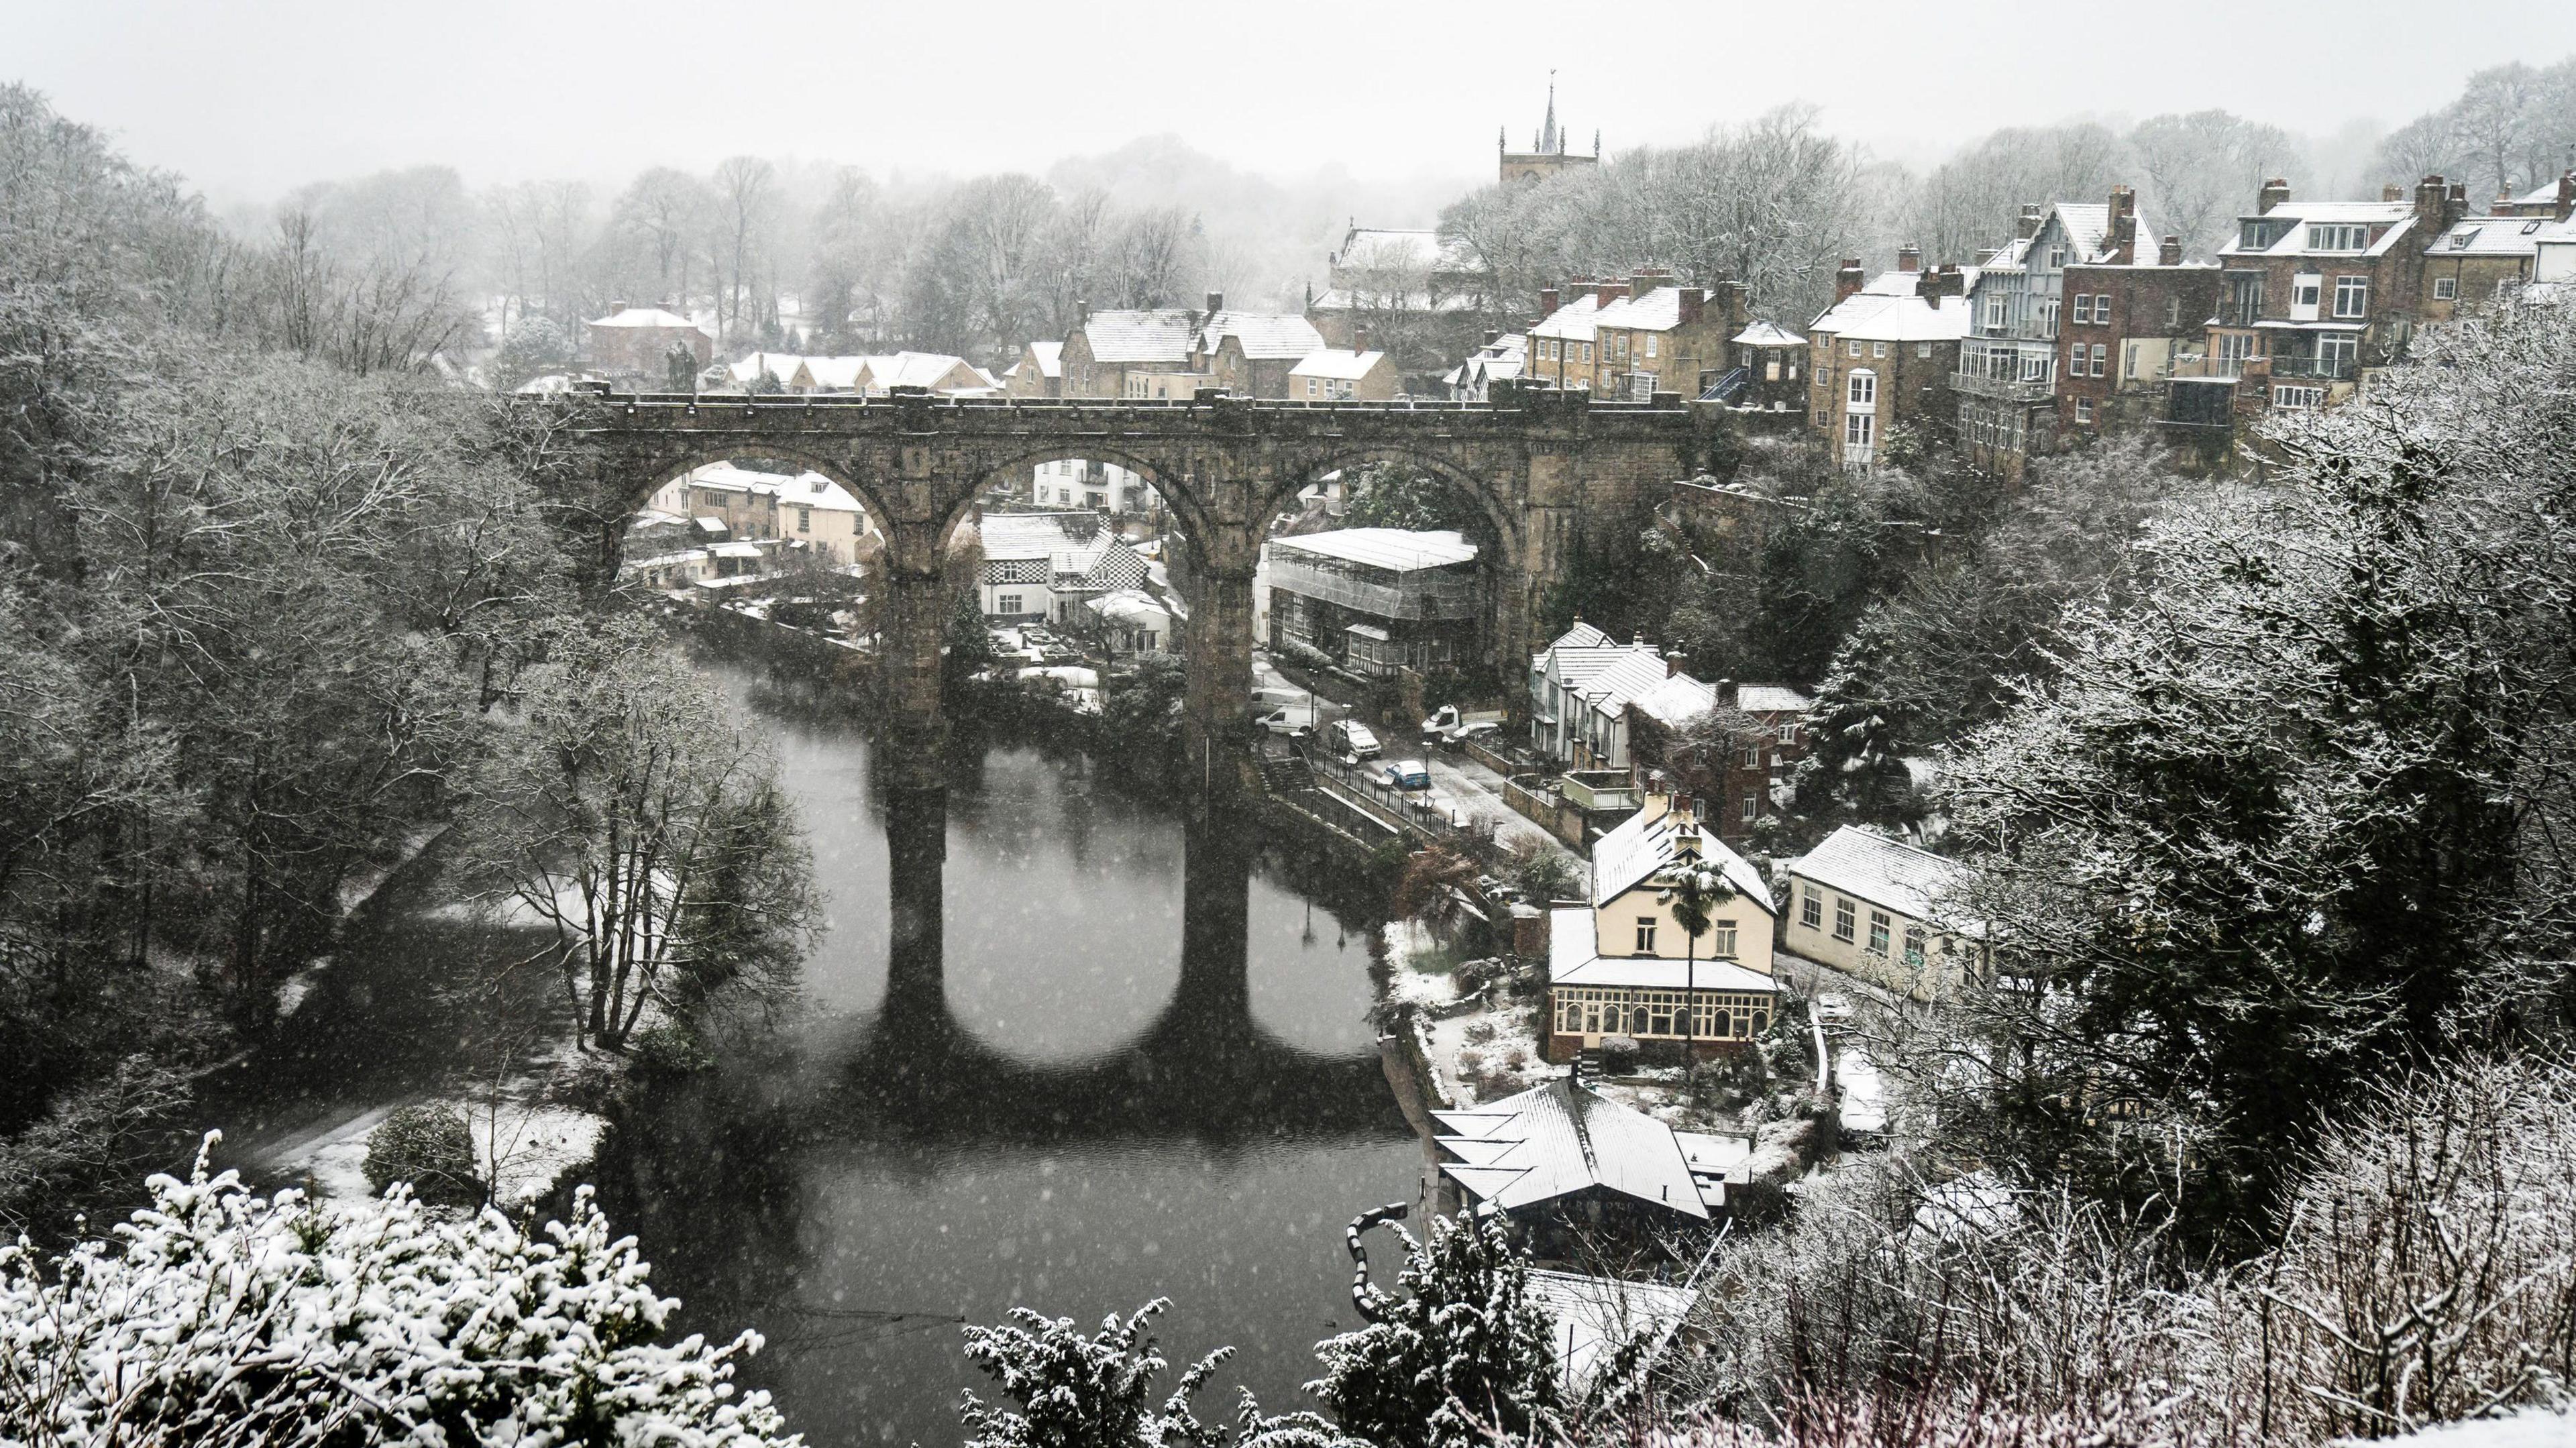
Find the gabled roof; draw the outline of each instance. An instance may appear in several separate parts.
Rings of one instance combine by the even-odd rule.
[[[695,468],[687,477],[690,485],[775,496],[784,504],[839,511],[864,512],[864,505],[846,489],[818,472],[808,470],[794,476],[744,469],[722,462]]]
[[[629,307],[612,315],[587,322],[590,327],[645,328],[667,328],[706,331],[690,319],[660,308]]]
[[[1212,315],[1200,331],[1198,349],[1204,354],[1214,355],[1227,335],[1235,336],[1247,360],[1273,360],[1303,358],[1327,346],[1319,331],[1302,315],[1261,313],[1238,311],[1221,311]]]
[[[908,352],[864,358],[861,381],[871,393],[898,386],[916,386],[948,391],[992,386],[991,380],[956,355]]]
[[[1431,1112],[1442,1134],[1435,1139],[1457,1159],[1441,1168],[1478,1200],[1509,1212],[1598,1187],[1704,1220],[1711,1215],[1673,1131],[1667,1125],[1562,1078],[1472,1110]]]
[[[727,365],[728,372],[734,381],[748,385],[766,374],[775,378],[784,386],[808,360],[797,354],[755,352]]]
[[[1342,349],[1322,348],[1302,355],[1302,359],[1290,370],[1290,376],[1354,381],[1363,379],[1386,358],[1383,351],[1356,352]]]
[[[1062,366],[1061,362],[1062,342],[1053,340],[1040,340],[1027,343],[1028,356],[1035,359],[1040,376],[1047,378],[1057,378],[1061,376]]]
[[[1682,324],[1682,287],[1662,284],[1640,296],[1622,297],[1601,311],[1595,321],[1595,328],[1617,328],[1629,330],[1662,331],[1673,330]]]
[[[1802,346],[1806,344],[1806,338],[1782,328],[1767,320],[1758,320],[1731,339],[1736,345],[1759,347]]]
[[[1389,528],[1354,528],[1272,538],[1269,546],[1399,572],[1441,568],[1475,561],[1479,550],[1455,530],[1413,531]]]
[[[2306,225],[2314,223],[2361,224],[2387,228],[2362,254],[2381,256],[2414,231],[2416,217],[2410,202],[2335,202],[2283,200],[2269,212],[2239,216],[2239,221],[2285,220],[2293,223],[2269,247],[2249,248],[2242,245],[2242,231],[2219,248],[2219,257],[2259,256],[2289,257],[2308,254]],[[2351,256],[2352,252],[2331,252],[2318,255]]]
[[[1090,560],[1116,538],[1095,513],[1086,512],[986,514],[976,525],[983,555],[987,562],[1006,559],[1046,559],[1060,563],[1080,561],[1080,566],[1057,571],[1086,571]]]
[[[1187,360],[1194,331],[1194,314],[1184,309],[1169,309],[1092,311],[1080,327],[1094,360],[1113,363],[1183,363]]]
[[[1567,631],[1551,642],[1551,648],[1586,648],[1603,646],[1611,642],[1608,635],[1596,627],[1577,619],[1571,625]]]
[[[1763,683],[1744,683],[1737,686],[1735,706],[1746,713],[1805,713],[1812,705],[1812,700],[1800,691],[1787,685]]]
[[[803,359],[804,370],[815,386],[836,391],[850,391],[856,389],[861,371],[868,360],[864,355],[828,357],[807,357]]]
[[[1652,644],[1612,645],[1589,648],[1551,649],[1541,667],[1555,676],[1563,687],[1585,706],[1613,715],[1623,713],[1630,701],[1663,684],[1669,671],[1657,648]]]
[[[1790,873],[1918,919],[1931,920],[1940,917],[1940,897],[1958,881],[1963,867],[1949,859],[1856,826],[1843,826],[1805,856],[1788,862],[1785,868]]]
[[[1701,682],[1686,674],[1674,673],[1658,685],[1631,699],[1630,705],[1669,726],[1681,726],[1710,713],[1714,707],[1716,692],[1713,686]]]
[[[1551,910],[1548,979],[1552,984],[1666,990],[1693,989],[1766,993],[1777,989],[1773,977],[1735,960],[1600,955],[1597,946],[1599,923],[1594,907],[1571,905]]]
[[[2553,239],[2553,231],[2561,224],[2544,217],[2507,217],[2483,216],[2464,218],[2424,249],[2427,260],[2446,256],[2489,257],[2508,256],[2525,257],[2534,256],[2541,241]]]
[[[1671,813],[1653,814],[1642,810],[1603,836],[1595,845],[1593,905],[1598,908],[1676,866],[1685,843],[1693,845],[1701,861],[1715,868],[1730,888],[1766,913],[1775,913],[1769,888],[1759,871],[1731,849],[1698,819],[1678,820]]]

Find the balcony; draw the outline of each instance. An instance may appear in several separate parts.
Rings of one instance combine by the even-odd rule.
[[[1998,378],[1966,371],[1951,373],[1951,386],[1955,392],[1975,396],[2020,402],[2040,402],[2050,400],[2054,394],[2054,381],[2050,379],[2034,379],[2030,380]]]
[[[2357,367],[2355,360],[2312,357],[2277,356],[2271,359],[2270,374],[2272,378],[2331,381],[2352,381],[2356,375]]]

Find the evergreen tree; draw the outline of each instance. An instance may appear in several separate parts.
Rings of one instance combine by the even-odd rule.
[[[1438,1219],[1398,1276],[1398,1296],[1368,1288],[1370,1325],[1317,1345],[1325,1375],[1308,1386],[1343,1430],[1380,1448],[1457,1448],[1540,1437],[1557,1422],[1563,1404],[1550,1319],[1528,1293],[1529,1259],[1512,1244],[1502,1221],[1491,1217],[1475,1220]]]

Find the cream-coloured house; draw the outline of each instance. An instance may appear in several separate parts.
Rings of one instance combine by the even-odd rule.
[[[1767,1031],[1775,1002],[1772,960],[1776,921],[1770,892],[1760,873],[1702,822],[1695,799],[1650,788],[1640,812],[1601,838],[1594,848],[1594,881],[1589,903],[1557,906],[1550,911],[1545,1057],[1566,1062],[1611,1034],[1632,1037],[1649,1057],[1711,1056]],[[1683,930],[1663,895],[1687,867],[1712,869],[1733,894],[1711,908],[1709,928],[1695,939]]]
[[[1945,897],[1954,886],[1961,867],[1941,855],[1848,825],[1784,868],[1791,892],[1781,941],[1783,949],[1893,990],[1927,1001],[1946,993],[1983,960],[1982,930],[1945,907]]]
[[[841,566],[856,562],[872,527],[857,497],[819,473],[809,471],[795,476],[737,468],[728,462],[702,466],[656,491],[652,506],[688,518],[721,518],[732,540],[781,539],[813,546]]]

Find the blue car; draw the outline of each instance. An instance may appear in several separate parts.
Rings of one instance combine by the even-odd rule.
[[[1387,763],[1378,772],[1378,780],[1395,789],[1410,791],[1428,790],[1431,786],[1431,778],[1425,765],[1422,761],[1407,760]]]

